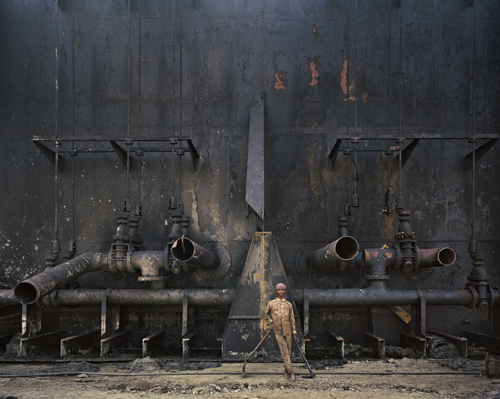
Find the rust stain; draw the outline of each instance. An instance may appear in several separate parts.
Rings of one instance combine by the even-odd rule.
[[[378,251],[373,251],[373,254],[374,258],[378,258],[378,253],[379,255]]]
[[[276,83],[275,81],[274,88],[276,90],[284,90],[285,88],[285,86],[283,81],[283,77],[281,73],[276,72],[275,75]]]
[[[312,141],[307,149],[308,155],[308,164],[309,182],[311,190],[311,201],[313,206],[318,206],[319,204],[320,193],[319,192],[321,184],[321,171],[320,167],[321,151],[321,147],[317,141]]]
[[[311,33],[312,33],[316,36],[314,37],[319,37],[319,32],[316,26],[313,23],[313,28]]]
[[[355,101],[354,91],[355,93],[355,82],[352,61],[349,61],[344,57],[342,72],[341,70],[341,76],[340,85],[342,89],[344,94],[347,96],[349,90],[349,94],[348,101]],[[347,77],[348,67],[349,69],[349,84],[348,86]],[[347,102],[347,97],[343,100]],[[366,98],[364,101],[366,102]]]
[[[59,198],[63,197],[62,196],[63,191],[60,189],[58,193]]]
[[[312,125],[313,127],[318,126],[318,122],[316,120],[312,120]]]
[[[392,258],[393,256],[393,254],[389,251],[387,252],[386,253],[386,257],[388,258]]]
[[[309,70],[311,74],[311,82],[308,84],[311,86],[315,86],[318,84],[319,74],[318,67],[319,69],[319,59],[317,62],[315,58],[315,60],[309,61]]]

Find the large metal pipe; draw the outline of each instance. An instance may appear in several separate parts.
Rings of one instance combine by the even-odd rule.
[[[308,298],[310,305],[319,306],[386,306],[418,304],[424,298],[427,305],[437,305],[470,306],[473,301],[473,294],[468,290],[408,290],[386,289],[352,289],[292,289],[293,300],[298,304],[304,303],[304,296]],[[164,289],[160,290],[124,289],[116,289],[109,292],[108,303],[115,305],[182,305],[183,298],[187,296],[190,304],[196,306],[230,306],[236,293],[236,289]],[[46,297],[40,300],[41,304],[48,307],[55,306],[100,305],[106,289],[62,289],[53,293],[50,298]],[[13,304],[12,290],[0,290],[0,305],[8,305]],[[500,291],[496,289],[491,289],[493,306],[500,306]]]
[[[172,246],[171,251],[172,255],[178,260],[187,263],[192,266],[205,269],[214,269],[218,267],[220,262],[218,256],[214,253],[203,247],[186,237],[182,237],[177,239]]]
[[[15,297],[22,303],[29,304],[33,303],[41,297],[73,281],[81,275],[94,271],[101,270],[102,261],[102,253],[95,253],[89,252],[81,254],[77,257],[55,267],[48,269],[37,275],[16,285],[14,292]]]
[[[311,254],[306,258],[307,265],[312,268],[327,268],[338,267],[341,262],[346,262],[350,261],[356,257],[359,251],[359,245],[357,240],[350,236],[343,236]]]
[[[420,263],[419,267],[423,268],[438,267],[444,267],[452,265],[456,259],[456,252],[452,249],[448,247],[442,247],[444,248],[422,249],[418,248],[420,259]]]
[[[136,289],[114,289],[107,292],[107,300],[109,305],[136,305],[141,306],[160,305],[164,306],[169,305],[183,305],[183,297],[187,297],[190,305],[197,306],[230,306],[237,290],[233,289],[164,289],[158,290]],[[102,302],[103,294],[107,291],[102,289],[75,289],[73,290],[58,290],[49,297],[43,298],[39,301],[43,306],[51,307],[55,305],[60,306],[95,305],[100,305]]]
[[[298,304],[303,301],[304,293],[309,300],[309,304],[319,306],[389,306],[418,304],[423,297],[426,301],[426,305],[458,305],[467,306],[473,303],[473,294],[468,290],[456,290],[452,291],[442,290],[402,290],[379,288],[381,289],[335,289],[331,290],[311,289],[300,289],[292,291],[294,299]]]

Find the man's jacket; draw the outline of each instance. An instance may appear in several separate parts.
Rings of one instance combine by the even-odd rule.
[[[266,318],[272,319],[274,325],[273,330],[274,328],[275,333],[284,336],[288,336],[292,334],[297,334],[295,327],[295,321],[293,311],[293,307],[291,303],[284,298],[281,300],[278,298],[268,302],[265,311]]]

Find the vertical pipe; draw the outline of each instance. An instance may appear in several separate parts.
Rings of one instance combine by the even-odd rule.
[[[390,102],[391,90],[390,86],[391,72],[391,38],[392,34],[391,30],[392,26],[391,15],[391,4],[392,0],[388,0],[388,6],[389,4],[388,11],[388,71],[387,78],[388,86],[387,84],[388,107],[387,111],[388,125],[388,135],[392,134],[391,133],[391,119]]]

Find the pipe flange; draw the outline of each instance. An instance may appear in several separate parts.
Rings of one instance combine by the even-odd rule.
[[[466,308],[470,309],[474,309],[477,303],[477,294],[473,286],[468,286],[467,289],[471,294],[472,300],[470,305],[466,306]]]
[[[389,280],[389,275],[364,275],[365,279],[371,281],[385,281]]]
[[[117,266],[114,261],[113,258],[113,252],[110,250],[108,253],[108,270],[114,273],[117,273],[118,271]]]
[[[399,270],[401,266],[401,259],[402,259],[400,246],[396,244],[393,247],[396,253],[396,261],[393,267],[391,268],[394,270]]]
[[[127,253],[126,262],[126,272],[129,273],[134,273],[135,271],[133,265],[132,267],[131,258],[133,250],[129,250]]]
[[[58,294],[58,290],[54,290],[50,295],[50,303],[53,309],[58,309],[60,306],[58,302],[57,296]]]
[[[414,250],[416,255],[415,266],[414,271],[418,270],[420,265],[421,257],[420,253],[419,248],[416,244]]]

